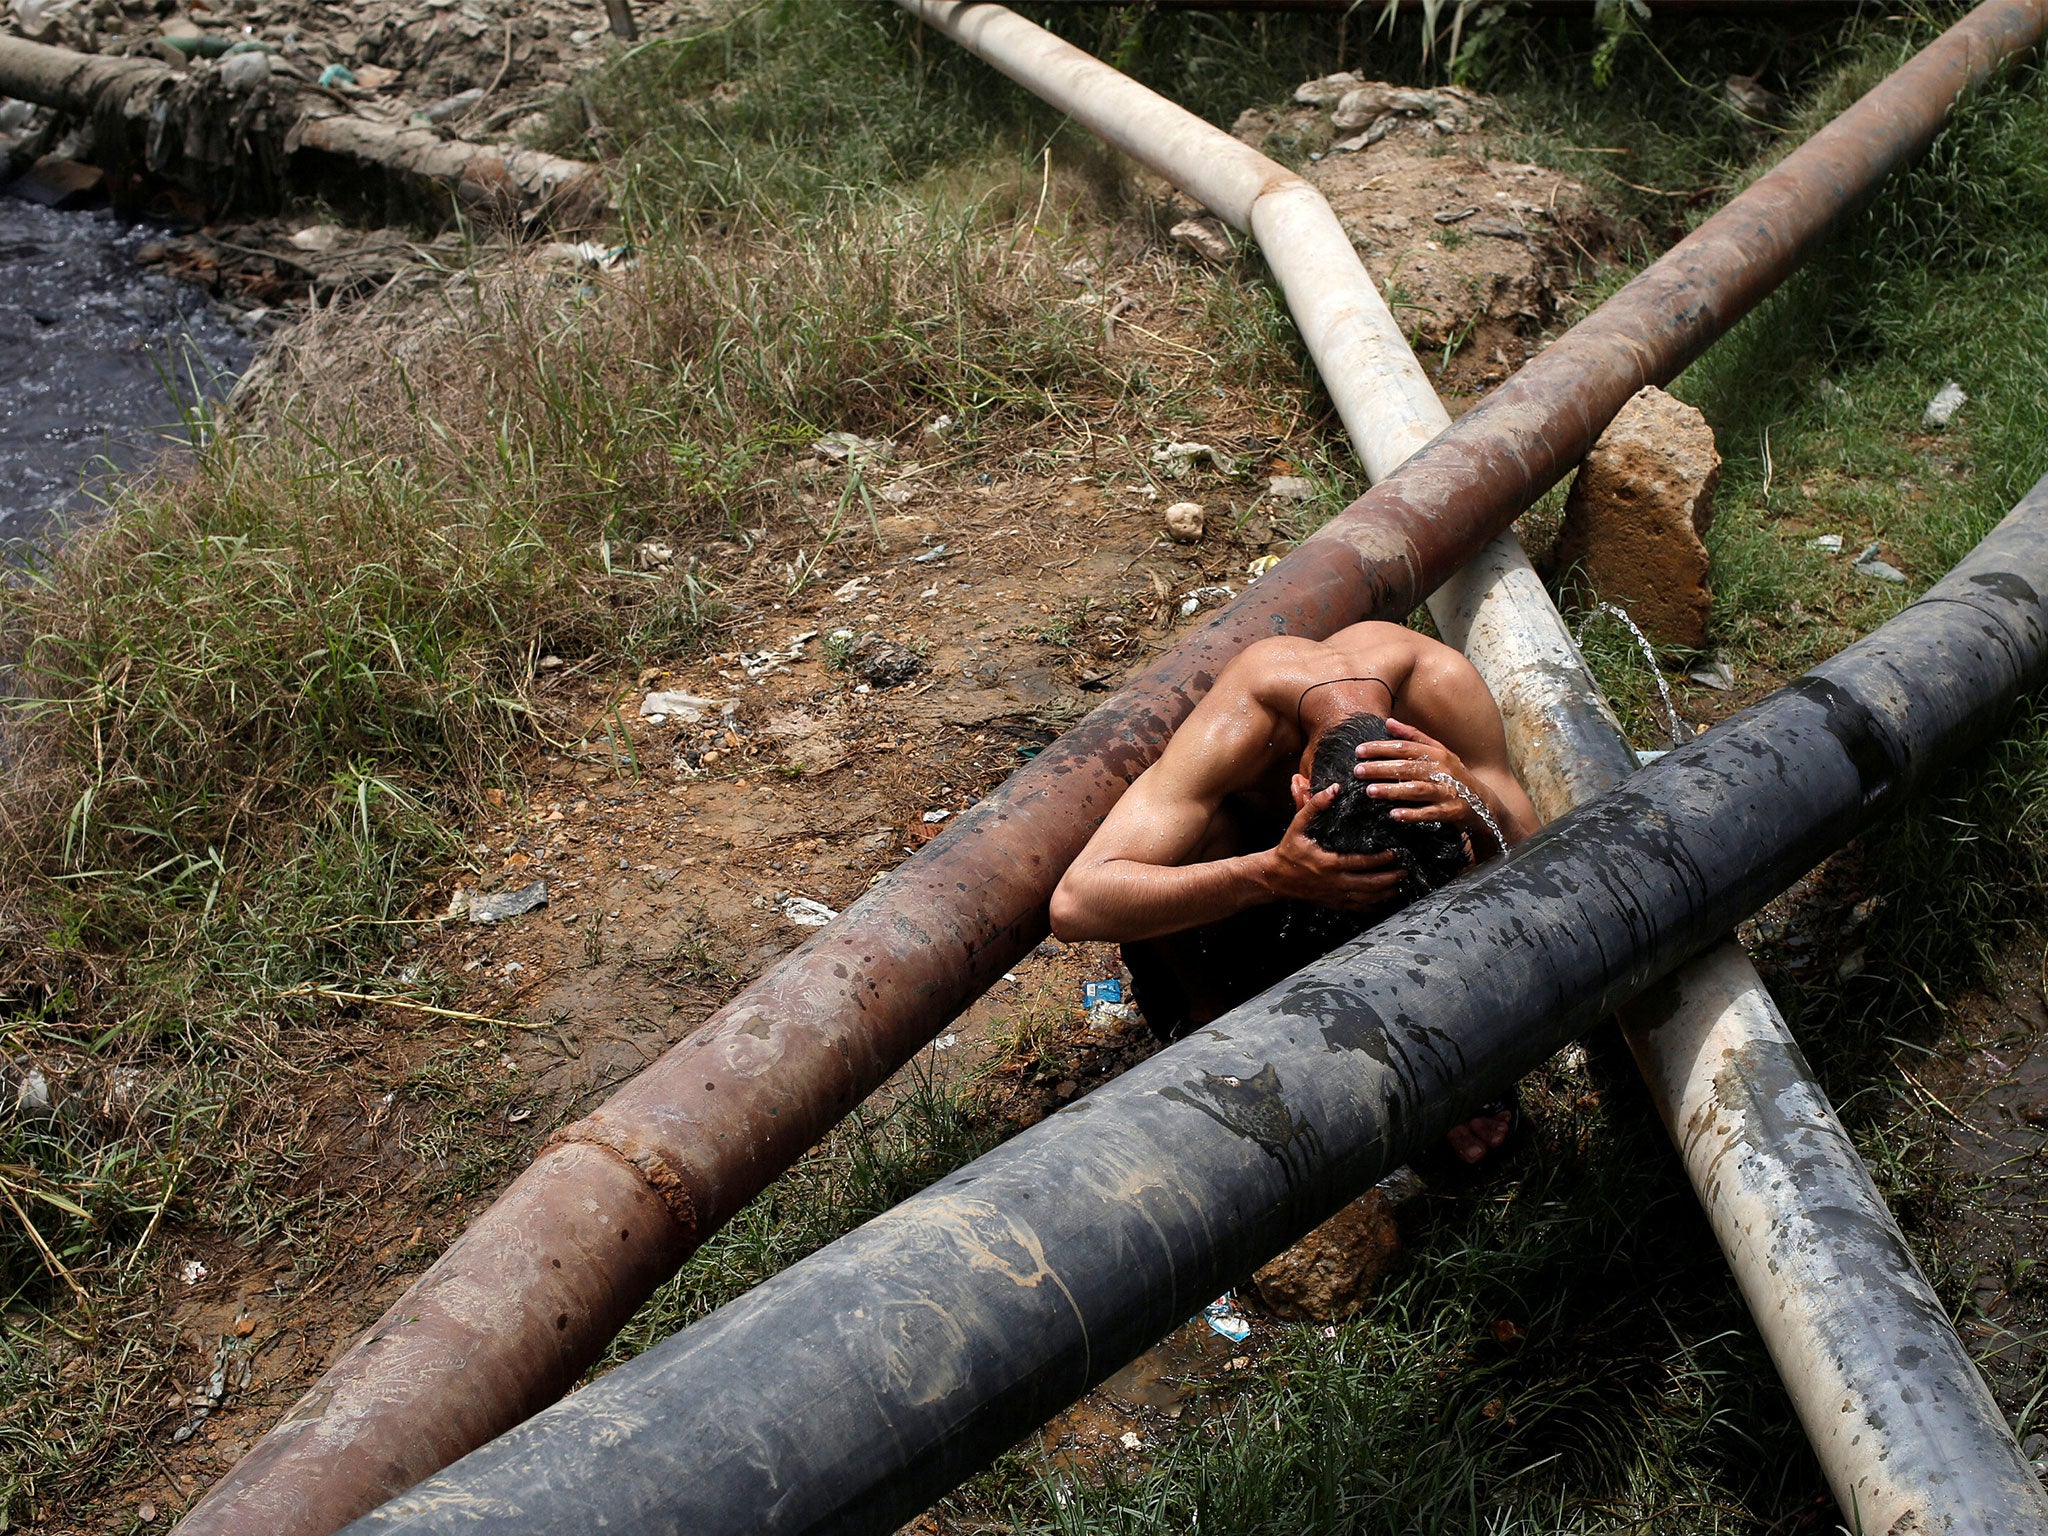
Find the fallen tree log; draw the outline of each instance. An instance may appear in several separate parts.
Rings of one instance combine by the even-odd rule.
[[[84,54],[12,37],[0,37],[0,95],[29,101],[81,120],[90,129],[90,158],[117,179],[166,181],[222,211],[263,211],[282,205],[292,195],[319,192],[345,204],[371,201],[384,213],[449,213],[570,228],[590,224],[603,215],[607,191],[597,166],[529,149],[445,138],[434,129],[381,123],[348,111],[338,96],[272,69],[266,56],[249,53],[179,69],[154,59]]]

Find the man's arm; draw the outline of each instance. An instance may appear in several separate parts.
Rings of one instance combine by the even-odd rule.
[[[1226,797],[1254,785],[1271,766],[1279,723],[1246,683],[1260,661],[1249,652],[1234,663],[1176,733],[1157,762],[1139,776],[1062,879],[1051,900],[1052,931],[1063,940],[1137,941],[1200,926],[1283,896],[1296,896],[1334,907],[1365,911],[1390,899],[1403,876],[1392,855],[1334,855],[1306,837],[1306,824],[1334,795],[1334,789],[1313,799],[1297,793],[1297,814],[1278,847],[1241,853],[1223,846],[1221,814]]]

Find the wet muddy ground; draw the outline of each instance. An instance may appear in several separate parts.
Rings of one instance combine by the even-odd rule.
[[[0,398],[0,543],[16,548],[87,512],[93,503],[93,489],[109,467],[131,472],[148,466],[168,447],[189,440],[182,418],[192,403],[220,398],[251,359],[252,343],[218,316],[203,291],[144,268],[136,252],[160,233],[105,211],[57,211],[0,195]]]

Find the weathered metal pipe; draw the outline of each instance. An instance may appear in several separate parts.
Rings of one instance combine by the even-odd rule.
[[[2048,478],[1947,579],[1865,640],[1480,868],[350,1526],[351,1536],[608,1531],[624,1536],[801,1536],[891,1531],[1562,1045],[1654,986],[1990,730],[2019,693],[2048,681]],[[2042,1487],[2009,1439],[2003,1465],[1976,1467],[1967,1498],[1942,1509],[1940,1525],[1862,1529],[1941,1529],[1953,1536],[2038,1536],[2048,1525]],[[1895,1359],[1889,1411],[1932,1432],[1983,1387],[1965,1359],[1958,1378],[1937,1351],[1947,1322],[1937,1306]],[[1912,1265],[1901,1246],[1840,1252],[1833,1279],[1853,1297]],[[1756,1236],[1805,1251],[1812,1233]]]
[[[2012,1432],[1757,972],[1739,946],[1727,941],[1672,974],[1646,999],[1622,1011],[1623,1031],[1831,1489],[1852,1529],[1881,1532],[1970,1530],[1968,1511],[1996,1503],[2018,1453]],[[1636,772],[1636,761],[1547,594],[1510,532],[1429,600],[1439,632],[1472,659],[1502,707],[1514,767],[1546,820],[1593,799]],[[1901,1358],[1930,1365],[1927,1376],[1901,1376]],[[1922,1393],[1926,1378],[1945,1383],[1941,1394]],[[2048,1530],[2048,1502],[2037,1513]]]
[[[1322,636],[1363,616],[1400,618],[1572,466],[1637,387],[1671,377],[1788,274],[1834,218],[1927,144],[1957,97],[2043,34],[2048,0],[1990,0],[1793,154],[1402,468],[1008,781],[803,948],[786,958],[589,1118],[559,1133],[520,1177],[182,1522],[187,1535],[318,1536],[521,1420],[567,1389],[659,1280],[1045,934],[1045,903],[1060,874],[1131,780],[1148,765],[1223,664],[1249,641],[1277,632]]]

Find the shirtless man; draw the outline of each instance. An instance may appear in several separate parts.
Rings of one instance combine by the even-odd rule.
[[[1484,802],[1509,847],[1536,830],[1535,810],[1510,772],[1499,710],[1476,670],[1457,651],[1397,624],[1370,622],[1348,627],[1322,642],[1281,636],[1254,643],[1228,665],[1152,766],[1139,776],[1065,875],[1051,899],[1051,925],[1059,939],[1120,941],[1141,1010],[1163,1038],[1177,1038],[1294,972],[1418,895],[1417,860],[1401,851],[1340,854],[1317,841],[1312,823],[1329,838],[1340,794],[1371,796],[1408,838],[1445,834],[1417,824],[1438,823],[1464,836],[1451,865],[1504,853],[1483,820],[1439,774],[1461,783]],[[1450,1135],[1454,1152],[1474,1163],[1506,1136],[1511,1122],[1506,1112],[1473,1121]],[[1351,754],[1316,749],[1333,731],[1360,740]]]

